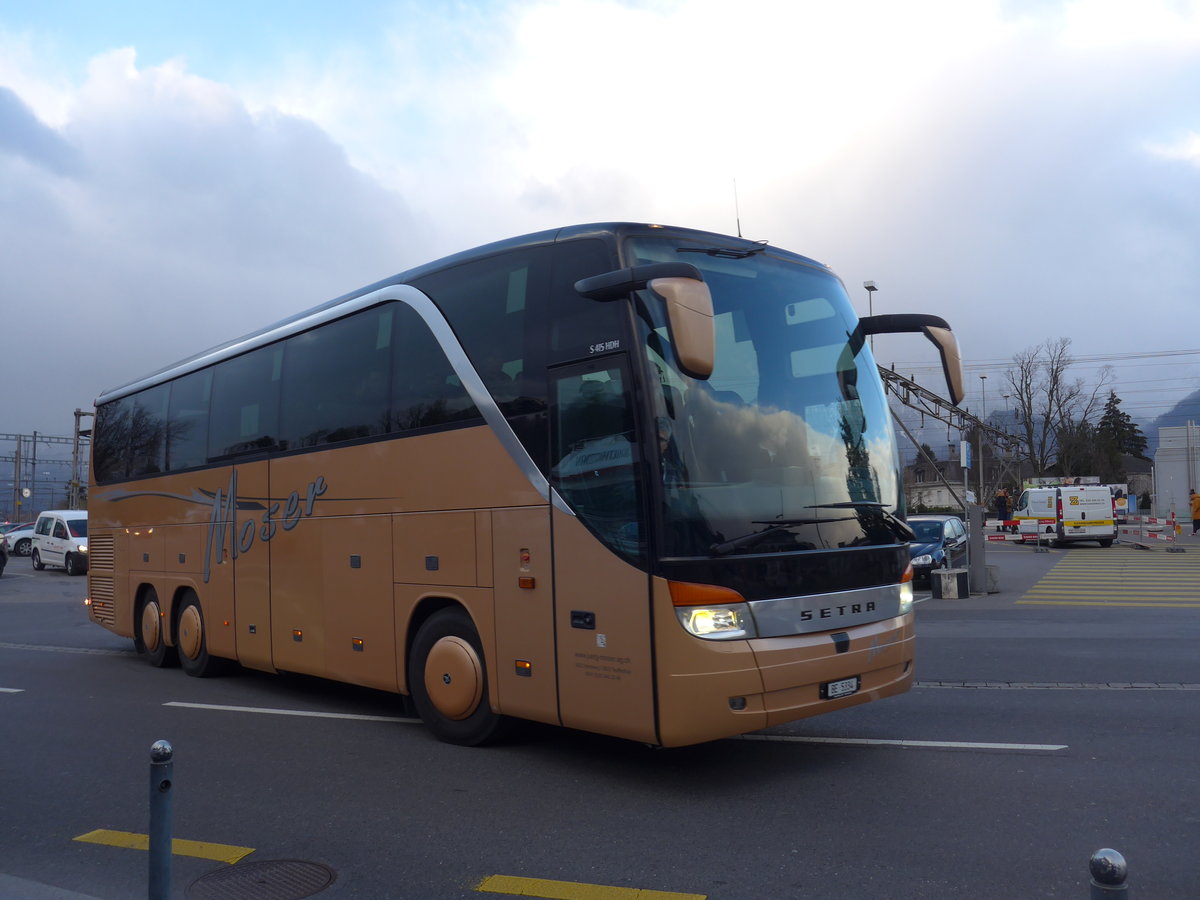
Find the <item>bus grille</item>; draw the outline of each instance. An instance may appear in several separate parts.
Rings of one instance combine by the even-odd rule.
[[[97,535],[89,540],[89,568],[107,571],[115,571],[115,537],[109,533],[108,535]]]
[[[115,579],[111,576],[99,576],[92,572],[89,579],[89,590],[92,615],[95,621],[110,626],[115,624]]]

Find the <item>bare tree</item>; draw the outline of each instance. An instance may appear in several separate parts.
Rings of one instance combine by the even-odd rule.
[[[1081,379],[1069,380],[1068,373],[1074,360],[1070,352],[1071,339],[1059,337],[1017,354],[1013,359],[1014,366],[1005,373],[1015,404],[1016,418],[1022,445],[1022,456],[1036,477],[1044,476],[1057,464],[1061,474],[1070,474],[1077,466],[1090,464],[1091,434],[1101,406],[1100,393],[1112,381],[1112,370],[1108,367],[1101,369],[1097,383],[1089,390]]]

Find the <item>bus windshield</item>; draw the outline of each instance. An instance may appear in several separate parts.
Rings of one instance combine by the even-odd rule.
[[[888,407],[870,348],[856,329],[857,319],[840,280],[819,266],[770,248],[733,253],[665,237],[631,239],[626,248],[634,264],[683,260],[699,268],[713,295],[716,338],[715,369],[706,382],[690,378],[677,365],[661,303],[644,291],[638,297],[640,355],[652,399],[659,458],[662,557],[691,557],[821,550],[903,543],[909,535],[893,514],[902,507],[902,484]]]

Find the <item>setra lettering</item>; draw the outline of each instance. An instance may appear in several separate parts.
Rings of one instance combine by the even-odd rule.
[[[816,619],[829,619],[842,616],[874,612],[878,609],[876,601],[866,601],[866,602],[846,604],[820,608],[813,610],[800,610],[799,615],[799,622],[810,622]]]

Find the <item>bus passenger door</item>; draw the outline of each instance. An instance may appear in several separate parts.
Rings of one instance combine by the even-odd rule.
[[[551,504],[555,561],[555,633],[557,641],[560,709],[562,725],[656,744],[649,576],[636,563],[643,563],[646,551],[644,509],[637,478],[640,465],[627,367],[622,358],[610,357],[551,370],[551,483],[569,507],[570,512]]]

